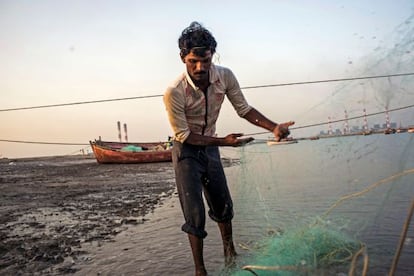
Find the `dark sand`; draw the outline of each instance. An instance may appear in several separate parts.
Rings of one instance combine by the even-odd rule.
[[[74,273],[76,265],[87,253],[81,246],[86,243],[97,246],[110,241],[119,233],[136,224],[145,223],[145,215],[151,212],[173,193],[175,187],[172,163],[133,164],[125,165],[102,165],[97,163],[93,156],[58,156],[52,157],[13,159],[0,159],[0,275],[57,275]]]

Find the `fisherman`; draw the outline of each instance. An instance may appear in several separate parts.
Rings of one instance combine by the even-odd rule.
[[[183,30],[178,42],[181,60],[186,65],[186,70],[166,91],[163,98],[171,127],[173,131],[173,164],[175,171],[176,182],[179,198],[185,221],[181,229],[188,234],[195,267],[195,275],[207,275],[203,255],[203,240],[207,235],[205,228],[206,215],[203,199],[203,193],[208,205],[208,214],[210,218],[218,223],[222,239],[226,264],[232,264],[236,255],[232,234],[233,205],[220,157],[218,146],[230,146],[237,147],[242,146],[252,141],[253,137],[243,137],[243,133],[232,133],[222,137],[216,136],[216,122],[225,96],[229,99],[238,115],[253,124],[272,132],[277,141],[286,138],[290,133],[288,128],[295,123],[291,121],[279,124],[273,122],[247,103],[236,78],[230,69],[213,64],[212,59],[216,49],[217,43],[211,32],[196,21]]]

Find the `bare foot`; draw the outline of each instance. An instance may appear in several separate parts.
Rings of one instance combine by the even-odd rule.
[[[206,270],[204,269],[199,269],[201,270],[196,270],[195,275],[196,276],[206,276],[208,275]]]
[[[228,266],[234,266],[235,264],[235,260],[237,255],[238,255],[234,248],[234,245],[227,247],[224,252],[225,258],[225,265]]]

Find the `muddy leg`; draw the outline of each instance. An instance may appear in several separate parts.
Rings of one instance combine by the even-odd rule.
[[[234,264],[234,260],[237,254],[235,250],[235,249],[232,236],[232,226],[231,222],[228,222],[224,223],[218,223],[219,228],[221,233],[223,244],[224,253],[225,259],[225,263],[226,265],[230,265]]]
[[[195,275],[198,276],[202,276],[207,275],[207,274],[204,263],[203,254],[203,239],[193,235],[189,234],[188,235],[188,236],[192,252],[195,268]]]

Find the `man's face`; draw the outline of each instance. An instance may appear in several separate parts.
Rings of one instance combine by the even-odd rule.
[[[209,74],[208,74],[212,61],[212,54],[210,50],[209,50],[202,52],[205,54],[202,56],[198,55],[193,52],[195,51],[192,51],[183,58],[183,61],[186,65],[187,71],[190,76],[194,82],[200,82],[208,80]]]

